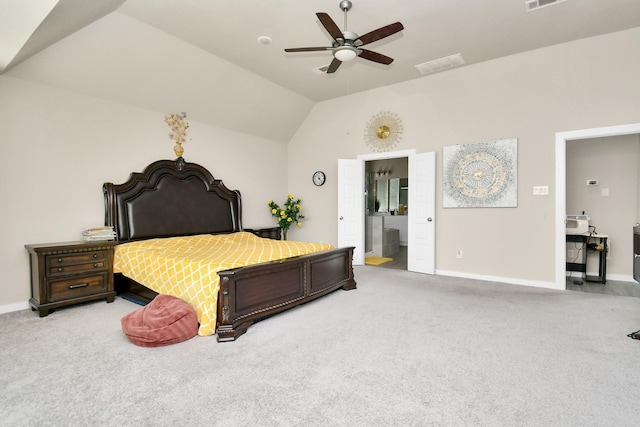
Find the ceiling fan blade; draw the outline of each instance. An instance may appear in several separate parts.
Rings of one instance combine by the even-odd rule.
[[[333,20],[327,13],[320,12],[316,14],[318,18],[324,27],[334,40],[339,38],[343,38],[342,32],[335,22]]]
[[[328,68],[326,72],[327,74],[332,73],[333,73],[338,69],[342,62],[339,60],[335,58],[334,58]]]
[[[359,57],[365,59],[375,62],[387,65],[391,64],[394,60],[394,59],[386,56],[379,53],[364,49],[360,49],[361,51]]]
[[[287,52],[303,52],[320,51],[324,51],[334,49],[331,47],[305,47],[301,48],[288,48],[284,49],[286,53]]]
[[[403,25],[399,22],[395,22],[397,23],[390,24],[386,26],[370,32],[363,35],[358,38],[362,42],[362,46],[376,41],[394,34],[404,29]]]

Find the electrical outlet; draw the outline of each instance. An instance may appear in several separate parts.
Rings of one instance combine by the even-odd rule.
[[[458,259],[462,259],[463,257],[462,250],[458,249],[457,251],[456,249],[456,258]]]

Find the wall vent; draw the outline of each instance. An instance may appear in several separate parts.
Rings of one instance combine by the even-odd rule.
[[[320,67],[312,69],[311,71],[319,75],[325,74],[329,67],[329,65],[325,65]]]
[[[525,8],[526,12],[530,12],[542,8],[549,6],[558,4],[566,1],[568,0],[529,0],[525,2]]]
[[[456,54],[434,60],[430,61],[420,64],[415,65],[416,69],[422,74],[429,74],[463,65],[465,61],[460,52]]]

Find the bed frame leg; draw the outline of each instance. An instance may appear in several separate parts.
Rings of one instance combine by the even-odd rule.
[[[344,290],[352,290],[357,288],[357,282],[356,284],[355,280],[351,279],[351,280],[344,284],[341,288]]]
[[[241,323],[235,329],[233,325],[219,325],[217,329],[217,342],[225,342],[234,341],[246,332],[248,328],[254,322],[252,321]]]

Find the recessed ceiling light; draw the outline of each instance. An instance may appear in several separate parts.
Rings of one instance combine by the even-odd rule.
[[[272,39],[270,37],[266,36],[259,36],[257,39],[258,43],[265,45],[268,45],[272,43]]]

